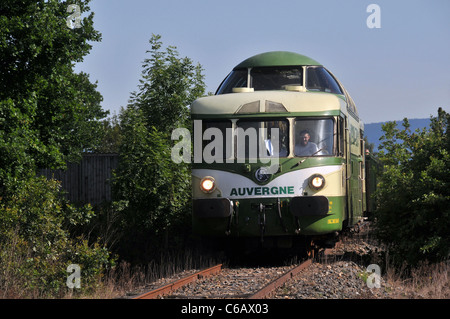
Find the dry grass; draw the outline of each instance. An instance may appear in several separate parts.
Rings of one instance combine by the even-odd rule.
[[[159,279],[190,269],[197,269],[211,266],[218,262],[212,257],[199,254],[189,250],[180,252],[162,255],[156,260],[154,260],[144,266],[132,266],[126,262],[121,262],[115,267],[107,272],[98,283],[95,290],[88,293],[79,291],[76,289],[63,289],[56,295],[42,295],[38,289],[30,289],[24,279],[15,270],[13,265],[17,266],[26,262],[26,257],[21,254],[17,254],[14,249],[16,243],[12,243],[7,247],[2,247],[0,265],[0,299],[40,299],[44,298],[69,299],[79,298],[84,299],[109,299],[120,298],[135,290]],[[83,278],[81,272],[81,285],[83,285]],[[62,278],[65,284],[66,278]]]
[[[69,289],[52,298],[75,298],[108,299],[120,298],[161,278],[167,277],[185,270],[205,268],[221,262],[215,258],[190,251],[176,253],[161,255],[159,259],[153,261],[145,266],[139,266],[131,267],[127,262],[122,262],[104,276],[98,284],[96,290],[87,295],[82,295],[78,292]],[[387,293],[380,298],[409,299],[450,299],[450,261],[433,264],[423,263],[411,270],[406,271],[406,267],[396,268],[385,260],[375,257],[373,247],[367,243],[365,247],[371,247],[370,257],[367,251],[362,251],[352,257],[365,264],[369,261],[366,257],[370,258],[370,263],[377,263],[385,265],[382,277],[385,284],[383,288]],[[49,298],[39,294],[38,290],[23,290],[25,283],[22,278],[18,277],[11,265],[17,265],[24,261],[22,256],[16,253],[11,247],[15,247],[14,243],[10,244],[9,251],[1,255],[0,270],[0,298],[18,299],[29,298]],[[367,234],[362,234],[346,240],[346,245],[357,245],[363,242],[375,244]]]
[[[384,284],[382,288],[387,294],[377,294],[378,298],[407,299],[450,299],[450,260],[435,264],[424,262],[412,269],[406,265],[401,267],[395,266],[390,262],[389,254],[383,246],[375,240],[371,232],[370,223],[364,230],[357,234],[343,238],[342,245],[344,251],[351,251],[349,258],[361,265],[376,264],[380,265],[383,270],[382,277]]]
[[[387,268],[385,279],[388,285],[392,289],[389,293],[389,297],[397,299],[450,299],[450,261],[435,264],[423,263],[410,271],[408,275],[405,275],[404,268],[400,269],[394,269],[393,267]]]
[[[107,273],[100,284],[98,289],[91,295],[84,296],[81,298],[108,299],[122,298],[130,293],[140,290],[147,285],[162,278],[168,277],[181,272],[192,269],[199,269],[209,267],[220,262],[213,257],[197,254],[190,251],[186,251],[171,254],[161,255],[159,260],[154,260],[145,266],[136,266],[132,267],[128,262],[122,262]]]
[[[136,287],[143,285],[146,281],[146,272],[139,267],[131,267],[129,263],[123,262],[108,272],[104,277],[96,290],[88,295],[80,296],[76,296],[77,298],[96,299],[115,299],[125,295]],[[71,298],[76,297],[69,294],[65,298]]]

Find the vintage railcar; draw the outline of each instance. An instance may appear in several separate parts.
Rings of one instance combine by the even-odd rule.
[[[264,53],[248,58],[236,66],[220,85],[215,95],[201,98],[191,104],[191,114],[194,126],[194,160],[192,172],[193,204],[192,220],[194,233],[202,237],[237,241],[248,246],[254,243],[264,247],[290,247],[299,242],[318,247],[333,246],[338,233],[359,223],[367,209],[365,150],[363,137],[364,127],[351,97],[334,75],[318,62],[306,56],[291,52],[278,51]]]

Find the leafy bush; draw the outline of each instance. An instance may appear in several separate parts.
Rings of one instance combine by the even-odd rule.
[[[147,128],[144,117],[140,111],[130,107],[121,114],[123,137],[123,142],[120,149],[121,156],[118,168],[115,173],[114,184],[115,198],[120,200],[114,204],[121,208],[120,217],[121,248],[120,255],[128,258],[129,261],[149,257],[150,250],[156,252],[161,245],[168,246],[168,230],[183,224],[185,229],[190,223],[189,207],[191,191],[190,186],[190,169],[186,163],[176,164],[171,161],[171,146],[170,135],[159,131],[153,127]],[[179,235],[172,232],[172,236]]]
[[[72,227],[85,224],[95,215],[89,206],[79,208],[73,207],[63,198],[59,183],[53,180],[48,181],[43,177],[35,177],[25,181],[18,182],[13,195],[0,201],[0,260],[0,288],[5,295],[14,294],[36,295],[40,297],[58,296],[67,292],[66,279],[69,274],[66,270],[70,264],[77,264],[81,267],[82,293],[94,288],[99,281],[105,268],[112,266],[114,262],[108,251],[97,243],[90,244],[81,238],[73,238],[68,230]]]
[[[379,207],[375,214],[378,238],[389,246],[391,255],[399,262],[405,261],[412,266],[423,260],[434,262],[448,258],[450,251],[450,197],[449,193],[450,185],[450,115],[439,108],[437,118],[432,117],[430,128],[411,132],[409,128],[408,119],[403,120],[403,130],[397,129],[394,121],[383,125],[384,134],[379,155],[380,160],[384,166],[384,170],[381,176],[377,191],[377,199]]]

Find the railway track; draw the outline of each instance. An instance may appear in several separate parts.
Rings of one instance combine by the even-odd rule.
[[[299,272],[308,267],[312,263],[312,259],[308,259],[301,264],[290,270],[284,274],[250,296],[248,299],[262,299],[269,296],[272,293],[278,288],[298,274]]]
[[[156,289],[150,291],[140,295],[132,299],[155,299],[169,294],[175,291],[180,288],[203,278],[205,278],[218,273],[222,270],[222,264],[218,264],[218,265],[202,270],[193,274],[177,280],[173,282]]]
[[[223,268],[222,264],[202,270],[174,281],[161,287],[136,296],[132,299],[242,299],[260,299],[269,298],[280,287],[294,278],[303,270],[309,267],[314,259],[317,258],[326,260],[329,255],[333,253],[333,249],[322,249],[315,257],[312,253],[309,258],[295,266],[259,268]],[[340,241],[336,243],[335,249],[341,247],[343,243]]]
[[[257,269],[249,275],[242,275],[243,269],[223,269],[221,264],[206,269],[185,277],[159,288],[150,291],[135,297],[132,299],[155,299],[159,298],[170,299],[200,299],[204,298],[219,299],[261,299],[269,297],[273,292],[295,276],[304,269],[311,265],[313,259],[308,259],[294,267],[278,267]],[[219,293],[214,294],[214,292],[204,291],[195,286],[191,289],[179,292],[184,287],[191,283],[210,277],[218,276],[222,274],[222,278],[218,279],[216,287],[219,291]],[[234,281],[237,286],[244,286],[249,291],[249,285],[254,285],[254,289],[250,292],[241,292],[239,288],[233,293],[224,294],[220,292],[222,287],[220,283],[221,280],[227,284]],[[262,285],[260,282],[269,282]],[[208,279],[214,281],[213,277]],[[207,297],[204,292],[208,293]]]

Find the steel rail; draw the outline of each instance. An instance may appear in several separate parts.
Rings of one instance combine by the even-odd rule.
[[[250,299],[262,299],[268,296],[285,283],[290,280],[294,277],[301,271],[311,265],[315,255],[314,251],[310,257],[299,265],[292,269],[288,271],[284,274],[273,281],[252,295],[247,298]],[[325,255],[329,255],[333,253],[333,248],[328,248],[321,251]],[[337,241],[335,248],[339,247],[341,245],[341,241]]]
[[[154,299],[160,296],[168,294],[186,285],[199,279],[207,277],[216,274],[220,272],[222,268],[222,264],[220,264],[210,268],[202,270],[198,272],[188,276],[175,281],[162,287],[155,289],[140,295],[132,299]]]
[[[295,276],[302,270],[308,267],[312,263],[312,259],[308,259],[302,263],[294,268],[285,273],[285,274],[274,280],[270,283],[252,295],[247,298],[250,299],[262,299],[268,296],[274,291],[281,286],[286,282],[291,279]]]

